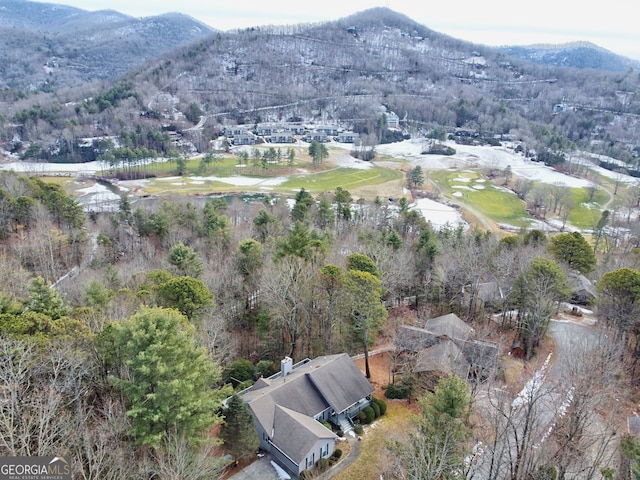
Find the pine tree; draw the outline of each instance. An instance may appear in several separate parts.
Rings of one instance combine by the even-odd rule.
[[[181,242],[178,243],[169,250],[169,262],[175,269],[179,275],[190,276],[196,278],[202,274],[203,270],[203,265],[202,261],[195,250]]]
[[[259,446],[259,440],[256,432],[253,417],[248,407],[238,395],[233,395],[229,400],[223,413],[224,417],[224,422],[220,431],[220,436],[233,458],[237,460],[256,451]]]
[[[37,313],[43,314],[49,317],[53,320],[57,320],[64,316],[68,313],[68,309],[64,305],[63,299],[59,295],[56,289],[46,283],[44,279],[39,276],[34,279],[29,287],[29,298],[26,305],[27,310]]]
[[[110,324],[99,336],[100,351],[114,372],[121,372],[115,383],[120,386],[127,401],[127,415],[131,420],[130,433],[140,445],[159,446],[169,431],[184,434],[185,438],[195,440],[208,428],[222,420],[215,413],[227,392],[213,389],[213,385],[221,379],[221,369],[210,360],[205,349],[197,346],[193,335],[195,329],[188,319],[175,310],[158,308],[144,308],[127,320]]]

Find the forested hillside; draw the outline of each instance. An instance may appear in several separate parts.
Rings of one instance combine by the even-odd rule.
[[[230,391],[271,372],[285,354],[297,359],[337,352],[360,353],[367,346],[393,344],[396,325],[414,323],[416,319],[454,312],[486,335],[499,335],[520,340],[526,358],[535,359],[558,303],[576,292],[566,276],[572,270],[603,277],[600,301],[601,324],[628,352],[628,362],[636,363],[634,312],[637,308],[637,256],[596,253],[581,233],[560,234],[550,238],[538,229],[500,239],[488,231],[444,228],[436,231],[402,198],[397,208],[382,200],[354,202],[349,192],[340,188],[314,198],[300,189],[292,207],[276,195],[260,203],[180,196],[144,200],[122,197],[117,212],[85,215],[77,203],[51,182],[4,173],[0,177],[3,233],[1,257],[0,338],[4,387],[0,422],[3,455],[64,454],[73,458],[77,477],[126,478],[162,471],[157,478],[172,478],[183,457],[189,458],[187,470],[206,468],[213,479],[221,467],[220,457],[212,454],[214,435],[210,428],[221,420],[217,408]],[[480,284],[490,280],[505,294],[495,304],[481,303]],[[488,313],[519,310],[518,320],[504,317],[492,330],[486,322]]]
[[[0,36],[3,46],[0,56],[0,86],[4,90],[15,91],[18,95],[57,92],[105,81],[113,81],[162,54],[210,34],[213,29],[185,15],[169,14],[146,18],[136,18],[111,10],[101,10],[93,12],[63,5],[22,0],[1,0]]]
[[[379,453],[368,456],[365,436],[361,456],[374,467],[373,478],[487,478],[499,480],[632,478],[640,464],[640,443],[627,433],[627,416],[635,416],[640,354],[640,293],[637,166],[640,76],[635,72],[609,73],[534,65],[489,48],[450,39],[383,7],[324,24],[258,28],[215,34],[162,56],[112,82],[73,89],[9,87],[1,91],[0,136],[4,156],[27,173],[0,172],[0,456],[63,455],[71,460],[74,479],[222,479],[232,459],[256,457],[246,413],[232,401],[233,415],[222,403],[234,393],[277,371],[283,356],[299,360],[333,353],[364,354],[365,373],[369,374],[369,350],[382,349],[391,360],[381,389],[389,396],[402,429],[379,441]],[[428,319],[455,312],[466,335],[457,346],[451,334],[429,337],[445,355],[438,368],[428,369],[425,345],[402,341],[400,331],[420,332]],[[444,200],[465,222],[434,227],[412,202]],[[89,164],[94,170],[49,176],[40,161]],[[257,131],[270,122],[296,130],[283,144]],[[86,188],[108,192],[109,201],[80,204],[78,197]],[[493,361],[460,363],[463,349],[488,353]],[[321,141],[306,136],[322,124],[334,132]],[[353,147],[337,145],[337,131],[354,133]],[[256,180],[250,199],[241,195],[246,179]],[[401,156],[384,147],[406,138]],[[234,445],[231,425],[248,438]],[[235,144],[244,134],[256,143]]]
[[[398,114],[405,133],[414,134],[442,127],[451,132],[458,128],[484,137],[507,136],[523,142],[530,151],[549,159],[575,147],[614,158],[636,169],[638,128],[638,73],[631,69],[618,73],[536,65],[484,46],[459,41],[433,31],[399,14],[383,8],[370,10],[333,22],[283,27],[258,27],[236,32],[216,33],[153,61],[114,84],[36,94],[13,89],[4,91],[5,107],[0,132],[6,151],[27,159],[39,158],[60,162],[76,162],[94,159],[106,150],[98,141],[106,137],[118,140],[114,146],[149,147],[148,136],[177,133],[182,141],[173,146],[174,154],[209,151],[211,141],[223,134],[225,125],[244,124],[251,128],[261,122],[292,121],[307,124],[329,123],[367,135],[373,132],[381,107]],[[164,156],[166,148],[154,149],[156,155]]]

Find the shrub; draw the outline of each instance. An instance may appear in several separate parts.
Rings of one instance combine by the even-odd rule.
[[[336,433],[337,436],[340,437],[344,437],[344,433],[342,429],[338,429]]]
[[[358,422],[362,424],[367,423],[366,420],[367,417],[365,412],[363,411],[359,411],[356,417],[356,418]]]
[[[231,383],[235,389],[238,385],[238,384],[247,381],[253,381],[255,374],[255,368],[251,361],[243,358],[239,358],[230,363],[227,368],[223,372],[223,379],[225,383]]]
[[[385,387],[385,397],[392,399],[404,399],[408,398],[409,394],[409,389],[405,386],[397,384],[390,384]]]
[[[327,421],[323,419],[319,419],[318,421],[324,426],[328,429],[330,430],[332,429],[331,424]]]
[[[361,435],[363,432],[363,428],[361,424],[355,424],[354,427],[354,431],[357,435]]]
[[[385,415],[387,409],[387,405],[385,401],[381,399],[374,397],[372,400],[378,407],[380,411],[380,416]]]
[[[341,457],[343,452],[342,451],[341,449],[335,449],[333,453],[332,452],[332,457],[336,459],[336,460],[340,458]]]
[[[403,399],[410,398],[413,390],[415,379],[409,376],[403,377],[396,383],[385,386],[385,397],[392,399]]]
[[[366,417],[365,422],[366,423],[368,424],[372,422],[375,418],[375,414],[374,409],[370,406],[363,408],[363,411]]]
[[[313,477],[313,475],[311,471],[307,470],[303,470],[300,475],[300,480],[311,480]]]
[[[455,149],[449,146],[442,144],[438,143],[434,143],[430,148],[420,153],[425,154],[431,154],[444,155],[448,156],[453,155],[457,152]]]
[[[379,405],[374,401],[372,401],[371,406],[374,412],[374,419],[380,417],[381,413]]]
[[[330,465],[330,460],[327,458],[322,458],[317,461],[316,468],[317,466],[318,470],[322,472],[328,469]]]

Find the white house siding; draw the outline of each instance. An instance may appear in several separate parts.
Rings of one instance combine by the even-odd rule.
[[[320,458],[327,458],[332,455],[335,450],[335,443],[334,439],[323,439],[316,442],[305,457],[305,461],[301,463],[298,473],[299,474],[306,469],[313,469]]]

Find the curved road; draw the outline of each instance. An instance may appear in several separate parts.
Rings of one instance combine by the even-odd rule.
[[[563,320],[551,320],[549,331],[554,341],[555,345],[553,364],[550,372],[554,377],[559,378],[564,376],[568,373],[567,369],[573,352],[584,351],[585,348],[590,349],[596,347],[598,340],[598,334],[596,330],[588,326],[581,324]]]

